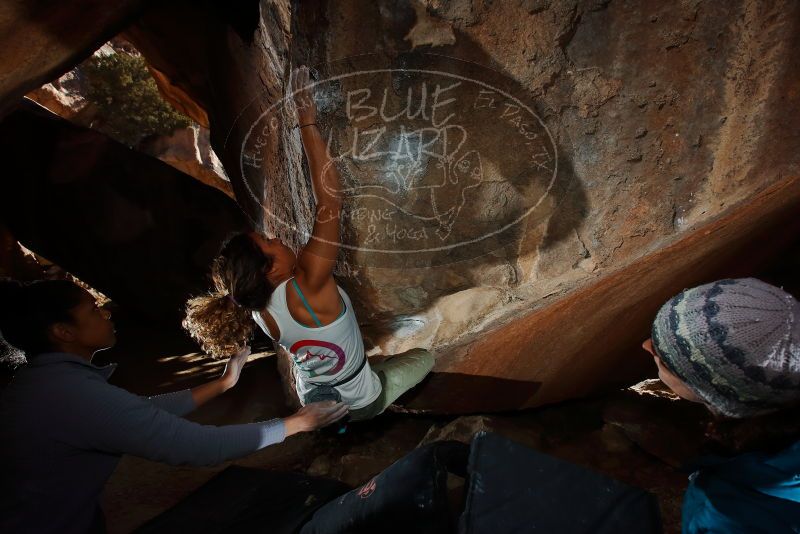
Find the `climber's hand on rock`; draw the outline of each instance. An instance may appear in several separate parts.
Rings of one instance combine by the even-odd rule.
[[[298,119],[298,124],[302,125],[316,122],[316,106],[313,96],[313,89],[311,86],[309,67],[301,66],[293,70],[290,81],[290,85],[297,111]]]
[[[251,353],[251,349],[249,346],[245,346],[244,348],[232,356],[227,363],[220,380],[225,390],[229,389],[236,385],[239,379],[242,369]]]
[[[295,433],[315,430],[331,424],[345,416],[349,410],[349,406],[343,402],[327,401],[309,403],[294,414],[284,419],[285,428],[287,437]]]

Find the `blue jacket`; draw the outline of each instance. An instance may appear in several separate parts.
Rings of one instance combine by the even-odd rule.
[[[703,462],[703,466],[690,476],[690,483],[685,495],[682,516],[684,534],[706,533],[749,534],[762,532],[771,534],[800,532],[800,441],[776,454],[750,453],[727,459],[712,459]]]

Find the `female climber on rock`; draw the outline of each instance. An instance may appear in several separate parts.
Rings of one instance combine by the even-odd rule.
[[[220,356],[233,353],[244,345],[256,324],[291,355],[296,392],[302,404],[321,398],[339,398],[350,407],[349,418],[353,421],[369,419],[381,413],[404,392],[416,385],[432,370],[434,359],[430,351],[414,349],[373,366],[367,360],[357,319],[349,297],[333,277],[340,239],[340,214],[342,205],[340,177],[316,124],[316,107],[311,93],[308,68],[301,67],[293,72],[291,83],[301,137],[311,175],[316,205],[312,237],[297,255],[278,238],[267,238],[256,232],[235,235],[227,240],[213,262],[211,272],[215,293],[190,299],[184,325],[210,354]]]
[[[716,424],[728,424],[751,425],[746,434],[761,441],[747,452],[725,457],[709,457],[698,462],[685,495],[682,520],[684,534],[707,533],[800,532],[800,443],[795,436],[785,436],[763,443],[763,429],[772,426],[764,418],[756,425],[756,418],[775,417],[774,421],[793,416],[780,410],[795,406],[800,400],[800,303],[783,290],[755,278],[722,280],[683,291],[661,307],[652,326],[652,336],[642,346],[653,355],[662,381],[680,397],[703,404],[717,416]]]
[[[46,280],[25,284],[10,280],[0,280],[0,334],[9,345],[25,353],[27,363],[17,370],[0,397],[0,532],[72,533],[105,532],[105,521],[98,501],[104,485],[125,453],[174,465],[210,466],[241,457],[281,441],[290,435],[323,427],[346,415],[347,406],[331,402],[311,404],[287,418],[224,426],[201,425],[181,417],[235,385],[250,351],[245,349],[232,356],[220,378],[193,388],[151,397],[138,396],[106,382],[115,365],[97,366],[91,362],[95,353],[113,346],[117,338],[109,313],[98,306],[90,293],[68,280]]]

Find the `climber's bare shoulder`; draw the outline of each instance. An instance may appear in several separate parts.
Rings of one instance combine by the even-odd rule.
[[[314,294],[335,286],[333,274],[339,250],[339,235],[338,212],[333,220],[320,216],[320,212],[324,207],[317,207],[317,219],[315,223],[311,239],[300,252],[297,259],[296,270],[298,280],[302,279],[306,283],[303,289],[307,289]]]
[[[321,285],[309,285],[306,275],[301,269],[295,269],[295,278],[304,296],[323,324],[331,323],[341,312],[340,294],[335,280],[331,274]],[[313,325],[314,323],[296,292],[287,292],[287,303],[292,314],[295,318],[306,324]]]

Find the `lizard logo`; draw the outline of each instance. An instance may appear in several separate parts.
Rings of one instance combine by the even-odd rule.
[[[382,54],[360,54],[316,66],[309,90],[317,108],[317,125],[341,180],[331,185],[345,201],[339,213],[317,214],[317,219],[339,216],[346,231],[336,245],[347,252],[348,263],[392,268],[437,266],[473,259],[510,245],[518,247],[525,232],[552,216],[559,205],[554,188],[559,160],[555,141],[522,84],[486,66],[442,55],[410,51],[388,59]],[[277,158],[286,157],[291,174],[302,175],[301,136],[294,129],[295,106],[291,90],[284,91],[283,97],[256,98],[238,115],[250,123],[237,126],[243,133],[238,172],[254,206],[260,206],[262,223],[276,234],[288,232],[304,243],[311,234],[314,219],[308,203],[298,212],[299,200],[313,197],[308,180],[298,180],[290,186],[274,186],[281,167],[271,164]]]

